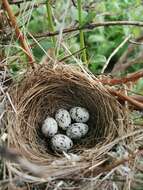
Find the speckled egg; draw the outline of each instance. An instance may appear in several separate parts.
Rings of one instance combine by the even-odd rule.
[[[41,129],[43,134],[47,137],[52,137],[56,134],[58,130],[58,126],[56,120],[51,117],[47,117],[44,121],[43,126],[42,124],[42,129]]]
[[[87,134],[88,130],[88,125],[83,123],[75,123],[71,124],[69,128],[68,128],[66,132],[67,136],[68,136],[72,139],[79,139],[83,137]]]
[[[54,136],[51,140],[52,149],[55,151],[59,152],[63,152],[63,151],[67,152],[68,150],[72,148],[73,144],[72,140],[68,137],[66,135],[60,134],[58,134]]]
[[[64,130],[66,130],[69,126],[71,123],[71,119],[70,115],[68,111],[64,109],[60,109],[56,112],[55,117],[55,118],[57,122],[59,127],[60,127]]]
[[[70,115],[73,120],[77,122],[82,122],[80,123],[84,122],[83,123],[88,121],[89,119],[89,114],[88,110],[82,107],[74,107],[70,109]]]

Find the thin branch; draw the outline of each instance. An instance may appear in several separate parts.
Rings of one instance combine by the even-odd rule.
[[[140,109],[143,110],[143,103],[140,102],[131,97],[127,96],[120,92],[116,90],[114,90],[110,88],[108,88],[108,90],[112,95],[120,97],[118,98],[125,101],[127,101],[131,104],[135,106],[135,107]]]
[[[24,3],[32,0],[10,0],[9,3],[10,4],[19,4]]]
[[[135,100],[140,102],[143,103],[143,95],[136,95],[138,94],[130,96],[131,98],[135,99]]]
[[[62,62],[74,55],[79,54],[77,53],[81,53],[82,50],[86,48],[86,47],[83,48],[77,51],[72,53],[73,54],[68,55],[63,58],[58,61],[61,62]]]
[[[109,63],[112,58],[119,50],[120,49],[126,44],[126,41],[127,43],[131,36],[130,34],[129,36],[125,38],[123,42],[113,51],[107,60],[101,72],[101,73],[105,73],[104,72],[107,67]]]
[[[73,1],[75,0],[71,0],[73,5],[73,6],[77,8],[77,6],[75,2]]]
[[[129,43],[137,45],[143,45],[143,43],[132,40],[129,40]]]
[[[125,64],[131,61],[128,61],[129,54],[130,56],[131,54],[134,50],[135,49],[135,45],[131,44],[130,44],[127,49],[119,59],[114,66],[111,72],[112,73],[116,73],[122,71],[123,71],[122,68],[123,66],[123,70],[125,66],[126,67],[125,65],[127,65]],[[142,42],[143,40],[143,36],[141,36],[137,38],[134,40],[137,42]],[[129,41],[130,43],[130,40]]]
[[[100,81],[101,83],[111,85],[124,84],[128,82],[133,82],[137,80],[142,77],[143,77],[143,70],[140,70],[140,71],[133,73],[128,76],[120,78],[116,79],[118,78],[108,79],[101,79]]]
[[[132,26],[143,27],[143,22],[133,21],[110,21],[106,22],[98,22],[89,24],[81,27],[77,26],[78,27],[65,28],[63,31],[63,33],[68,33],[80,30],[89,30],[93,29],[97,27],[110,26],[123,25]],[[35,34],[35,35],[33,34],[34,37],[37,38],[45,37],[50,36],[54,36],[59,34],[60,32],[61,31],[57,31],[53,32],[47,32],[40,34]]]
[[[127,69],[131,66],[135,64],[139,64],[143,62],[143,52],[142,52],[134,59],[132,59],[128,61],[127,60],[125,64],[121,64],[120,67],[121,68],[117,71],[121,72],[125,71]]]
[[[26,54],[29,60],[29,62],[33,69],[34,67],[34,63],[35,61],[32,54],[30,49],[28,45],[24,36],[20,30],[17,23],[16,18],[12,10],[8,1],[9,0],[2,0],[3,6],[7,13],[11,22],[13,29],[14,27],[15,33],[16,35],[19,40],[20,43],[22,47],[25,51],[24,51]]]
[[[112,171],[113,169],[118,167],[118,166],[122,165],[127,162],[131,161],[135,161],[134,160],[137,155],[141,155],[139,154],[143,151],[141,150],[136,151],[135,153],[131,154],[128,156],[121,159],[119,159],[115,161],[110,164],[103,166],[95,168],[95,170],[91,171],[87,170],[84,174],[85,178],[87,175],[88,177],[91,172],[92,172],[92,176],[97,176],[106,172]]]

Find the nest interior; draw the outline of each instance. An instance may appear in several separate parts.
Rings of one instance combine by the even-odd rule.
[[[46,163],[48,166],[52,161],[57,159],[57,155],[52,152],[49,146],[49,140],[42,135],[40,128],[45,118],[48,116],[54,117],[56,111],[60,108],[64,108],[68,110],[72,107],[77,106],[86,107],[90,114],[90,118],[88,122],[89,128],[88,134],[82,139],[76,142],[70,152],[79,154],[84,157],[86,150],[94,149],[99,143],[102,147],[103,143],[111,141],[115,137],[119,135],[119,133],[123,128],[122,112],[118,103],[97,80],[95,80],[90,76],[83,72],[78,68],[66,65],[63,66],[57,66],[54,68],[50,68],[47,66],[40,66],[32,72],[29,72],[19,84],[12,87],[10,95],[13,103],[17,111],[16,115],[11,109],[8,113],[8,118],[9,126],[8,124],[9,136],[9,146],[17,148],[21,152],[29,159],[36,163],[37,162]]]

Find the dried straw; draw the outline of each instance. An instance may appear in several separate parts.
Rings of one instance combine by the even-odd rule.
[[[84,73],[78,68],[74,66],[64,65],[57,66],[53,68],[49,68],[48,66],[39,66],[33,71],[27,73],[22,81],[11,88],[10,96],[17,113],[14,113],[10,106],[7,114],[8,146],[14,148],[24,156],[28,160],[32,163],[43,168],[41,172],[39,169],[39,175],[47,179],[51,176],[55,178],[60,177],[74,176],[86,173],[94,165],[98,164],[99,160],[105,159],[103,156],[108,149],[100,151],[101,147],[107,143],[112,141],[115,137],[119,137],[124,133],[123,116],[120,105],[115,98],[111,96],[103,85],[96,80]],[[48,116],[54,117],[56,111],[61,108],[69,109],[74,106],[81,106],[87,108],[90,114],[90,118],[88,122],[89,127],[89,131],[86,137],[76,142],[74,146],[68,154],[62,155],[58,155],[52,152],[49,145],[51,143],[42,134],[40,130],[44,119]],[[16,164],[11,166],[13,172],[18,173],[20,172],[19,168]]]

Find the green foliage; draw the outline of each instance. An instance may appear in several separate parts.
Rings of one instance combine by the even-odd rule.
[[[37,33],[43,32],[48,30],[48,22],[46,10],[46,6],[42,6],[38,8],[34,10],[33,9],[32,15],[30,21],[28,25],[28,30],[31,32],[36,34]]]
[[[52,22],[52,32],[53,30],[53,25],[55,31],[61,29],[61,27],[66,28],[71,27],[77,25],[84,26],[94,22],[111,21],[127,20],[134,21],[143,21],[143,16],[142,12],[143,8],[142,1],[140,0],[102,0],[104,1],[85,0],[79,1],[82,8],[80,12],[80,18],[79,13],[78,1],[74,1],[76,5],[75,7],[71,1],[69,5],[67,13],[65,16],[65,8],[69,1],[63,0],[63,4],[61,1],[46,1],[49,3],[51,11],[50,18]],[[108,58],[116,47],[130,34],[132,35],[132,38],[138,38],[142,33],[142,27],[126,26],[111,26],[109,27],[101,27],[86,31],[84,31],[84,35],[86,50],[87,57],[89,61],[89,66],[90,70],[94,73],[100,73],[100,72]],[[25,29],[33,34],[42,33],[46,32],[51,31],[51,23],[49,22],[48,11],[47,6],[43,4],[24,13],[18,17],[20,25],[24,25],[22,29],[25,31]],[[32,46],[33,53],[37,61],[39,62],[45,53],[43,49],[47,52],[48,49],[54,47],[51,43],[51,37],[45,37],[43,41],[38,42],[36,46]],[[76,34],[70,33],[64,36],[64,42],[69,49],[71,53],[80,50],[81,46],[81,38],[77,30]],[[125,44],[116,54],[111,60],[109,66],[111,71],[113,66],[127,49],[129,44]],[[132,72],[137,70],[141,68],[141,64],[135,64],[129,68],[126,72]],[[132,56],[130,57],[136,57],[141,50],[142,52],[142,47],[137,46]],[[62,49],[59,50],[58,58],[62,58],[67,55],[67,52]],[[19,10],[25,8],[24,5],[19,8],[16,5],[12,6],[15,13]],[[25,4],[32,6],[33,1]],[[39,0],[36,3],[40,3],[43,1]],[[33,43],[32,39],[29,43]],[[71,62],[73,62],[73,58],[71,58]],[[78,55],[77,58],[82,57]],[[55,38],[58,39],[58,37]]]
[[[82,51],[82,58],[83,62],[87,64],[87,60],[86,49],[84,49],[82,48],[85,48],[85,41],[84,34],[83,30],[81,30],[79,31],[80,35],[80,49],[83,49]],[[81,0],[77,0],[78,8],[78,18],[79,26],[82,27],[83,25],[84,17],[85,15],[81,13],[85,13],[86,12],[82,11],[82,7]]]

